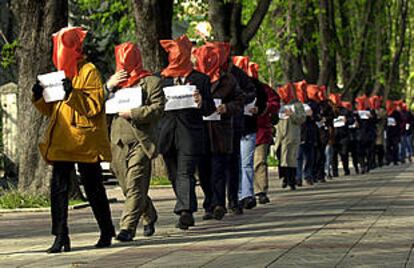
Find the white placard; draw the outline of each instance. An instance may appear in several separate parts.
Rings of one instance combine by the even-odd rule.
[[[65,93],[62,80],[65,79],[65,75],[64,71],[57,71],[59,72],[54,72],[40,75],[36,76],[39,81],[41,86],[44,88],[43,93],[43,97],[46,103],[54,102],[63,100],[65,97]]]
[[[388,117],[387,120],[387,126],[396,126],[397,124],[395,118],[391,117]]]
[[[316,124],[318,128],[321,128],[325,126],[325,122],[321,121],[317,121]]]
[[[109,114],[116,114],[116,113],[128,111],[132,109],[140,107],[142,104],[142,91],[141,87],[135,87],[131,88],[124,88],[117,91],[112,95],[108,99],[105,104],[106,113]]]
[[[295,105],[285,105],[281,107],[279,111],[279,119],[280,119],[284,120],[289,119],[290,115],[289,117],[285,112],[288,108],[289,109],[293,112],[295,111],[294,106]]]
[[[353,124],[348,126],[348,128],[353,129],[357,128],[357,122],[356,122]]]
[[[407,123],[406,125],[406,129],[407,131],[410,130],[411,126],[411,125]]]
[[[359,118],[360,117],[362,120],[366,120],[371,118],[371,112],[367,110],[362,110],[358,111]]]
[[[221,120],[221,116],[216,110],[214,113],[206,117],[203,116],[203,120],[206,121],[219,121]],[[220,99],[216,99],[216,98],[214,100],[216,109],[218,109],[216,108],[222,104],[222,100]]]
[[[253,114],[249,111],[256,106],[255,105],[257,99],[255,98],[252,102],[244,106],[244,115],[251,116],[253,116]]]
[[[305,111],[306,114],[307,112],[312,110],[310,106],[308,104],[304,103],[303,106],[303,107]]]
[[[344,127],[346,123],[346,117],[344,116],[340,116],[334,119],[334,128],[337,128]]]
[[[193,108],[198,108],[198,105],[194,101],[193,97],[193,93],[196,89],[196,86],[190,85],[176,85],[178,86],[165,87],[163,90],[166,98],[165,111],[176,110],[186,109]]]

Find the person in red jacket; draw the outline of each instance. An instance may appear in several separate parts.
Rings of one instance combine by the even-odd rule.
[[[252,79],[255,86],[263,88],[267,95],[267,99],[265,111],[257,117],[256,147],[254,157],[254,186],[256,195],[260,204],[266,204],[270,201],[267,195],[269,185],[267,159],[269,153],[270,145],[273,144],[272,129],[272,115],[276,114],[280,107],[280,99],[273,89],[269,86],[263,83],[258,80],[258,73],[259,65],[250,61],[248,69],[249,70],[248,74]]]

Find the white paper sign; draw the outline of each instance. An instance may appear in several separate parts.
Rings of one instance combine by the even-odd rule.
[[[396,126],[397,124],[395,118],[391,117],[388,117],[387,120],[387,126]]]
[[[325,126],[325,122],[321,121],[317,121],[316,124],[318,128],[321,128]]]
[[[348,126],[348,128],[353,129],[357,128],[357,122],[356,122],[353,124]]]
[[[206,121],[219,121],[221,120],[221,116],[216,110],[214,113],[209,116],[205,117],[203,115],[203,120]],[[215,102],[215,106],[216,108],[222,104],[222,100],[220,99],[216,99],[215,97],[214,102]]]
[[[166,98],[165,111],[176,110],[186,109],[191,108],[198,108],[197,104],[194,101],[193,97],[193,93],[196,89],[196,87],[192,85],[176,85],[178,86],[165,87],[163,90]]]
[[[310,111],[311,110],[312,110],[310,106],[309,105],[304,103],[303,106],[306,113]]]
[[[334,128],[337,128],[344,127],[346,123],[346,119],[345,116],[340,116],[334,119]]]
[[[294,106],[295,105],[285,105],[281,107],[279,111],[279,119],[285,120],[290,118],[289,117],[286,113],[285,111],[288,109],[292,111],[293,112],[295,111]]]
[[[251,109],[255,107],[256,99],[256,97],[252,102],[244,106],[244,115],[250,116],[254,116],[253,115],[250,111]]]
[[[407,123],[406,125],[406,129],[407,131],[410,130],[411,125]]]
[[[363,120],[366,120],[371,118],[371,114],[370,111],[364,110],[360,110],[362,111],[358,111],[358,113],[359,117]]]
[[[117,91],[106,101],[105,105],[106,113],[109,114],[116,114],[116,113],[128,111],[132,109],[140,107],[142,104],[142,91],[141,87],[134,87],[132,88],[124,88]]]
[[[64,71],[57,71],[59,72],[55,72],[39,75],[37,77],[38,81],[39,79],[40,84],[44,89],[43,93],[43,97],[46,103],[54,102],[63,100],[65,96],[65,93],[62,80],[65,79],[65,75]]]

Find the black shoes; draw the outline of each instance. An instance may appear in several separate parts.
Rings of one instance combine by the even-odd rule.
[[[128,242],[133,241],[134,236],[131,231],[127,230],[121,230],[116,237],[116,241],[117,240],[121,242]]]
[[[157,222],[158,218],[158,216],[156,216],[154,220],[149,224],[148,225],[144,225],[144,228],[143,235],[146,237],[152,236],[155,232],[155,223]]]
[[[177,225],[176,223],[176,227],[182,230],[188,230],[190,226],[194,226],[195,224],[194,218],[192,214],[193,213],[191,213],[187,211],[182,211],[179,219]]]
[[[62,252],[62,247],[65,253],[71,251],[69,235],[57,235],[55,238],[53,245],[48,249],[47,248],[47,253],[58,253]]]
[[[115,235],[115,231],[111,231],[111,232],[103,234],[101,233],[100,237],[98,241],[95,245],[96,248],[105,248],[110,247],[112,243],[112,239]]]
[[[202,218],[204,220],[209,220],[213,219],[213,215],[212,212],[208,212],[206,211]]]
[[[267,193],[259,193],[258,195],[257,193],[259,204],[265,204],[270,203],[270,201],[266,194]]]
[[[241,200],[240,201],[240,206],[244,208],[245,209],[254,209],[252,208],[256,207],[257,203],[256,204],[256,199],[253,195],[252,197],[247,197]]]
[[[239,205],[229,208],[230,212],[235,215],[242,215],[243,213],[243,208]]]
[[[213,215],[214,219],[218,220],[222,220],[222,219],[224,216],[226,212],[226,209],[224,207],[220,206],[216,206],[213,211]]]
[[[288,186],[288,182],[286,178],[283,178],[282,184],[282,188],[286,188]]]

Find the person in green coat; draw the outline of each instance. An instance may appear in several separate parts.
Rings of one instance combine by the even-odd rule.
[[[165,101],[160,79],[142,68],[142,62],[140,52],[137,46],[131,43],[124,43],[115,48],[117,71],[108,81],[106,85],[110,94],[116,88],[139,88],[142,93],[142,106],[121,112],[114,116],[111,126],[111,148],[113,157],[111,164],[111,168],[118,180],[126,199],[123,212],[120,221],[120,231],[116,239],[122,242],[132,241],[135,235],[137,226],[141,216],[143,216],[144,226],[144,236],[151,236],[155,231],[154,225],[157,220],[157,212],[148,194],[151,172],[151,160],[157,156],[156,143],[156,126],[163,113]]]
[[[276,148],[279,161],[279,176],[283,181],[283,188],[286,188],[288,184],[292,190],[295,190],[296,180],[295,182],[298,150],[300,144],[301,130],[301,125],[306,121],[306,116],[303,104],[297,101],[295,91],[294,93],[292,84],[288,84],[278,89],[278,93],[284,105],[281,108],[279,112],[279,122],[276,127],[276,133],[275,148]]]

